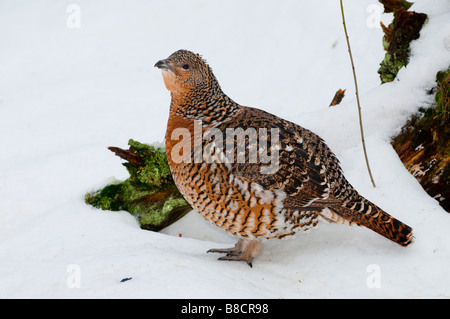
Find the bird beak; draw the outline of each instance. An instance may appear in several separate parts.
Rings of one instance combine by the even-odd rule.
[[[162,59],[164,60],[159,60],[154,66],[160,69],[165,70],[171,70],[170,65],[168,64],[166,59]]]

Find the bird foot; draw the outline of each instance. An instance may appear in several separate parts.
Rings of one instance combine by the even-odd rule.
[[[219,249],[211,249],[206,252],[211,253],[224,253],[227,255],[222,257],[218,258],[218,260],[236,261],[245,261],[252,268],[252,262],[254,258],[258,255],[262,247],[262,243],[258,240],[248,240],[240,239],[233,248]]]

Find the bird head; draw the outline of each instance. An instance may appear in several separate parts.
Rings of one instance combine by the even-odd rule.
[[[219,84],[212,71],[204,59],[199,55],[186,50],[178,50],[165,59],[159,61],[154,65],[163,71],[162,73],[166,87],[171,93],[171,112],[189,118],[193,118],[200,119],[205,122],[222,121],[228,118],[237,112],[239,105],[226,96],[221,89]]]
[[[209,87],[211,83],[211,79],[214,77],[210,68],[202,58],[200,55],[186,50],[178,50],[165,59],[159,61],[154,65],[163,71],[162,72],[166,88],[173,94],[179,96],[187,95],[193,91]]]

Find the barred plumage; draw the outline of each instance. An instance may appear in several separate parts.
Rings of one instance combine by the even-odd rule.
[[[364,226],[404,246],[412,242],[412,229],[389,215],[378,207],[358,194],[345,178],[337,158],[320,137],[305,128],[258,109],[239,105],[223,93],[211,69],[199,55],[185,50],[178,50],[165,60],[158,61],[155,66],[163,70],[164,83],[171,94],[170,114],[166,134],[166,151],[174,181],[186,200],[207,220],[240,239],[233,249],[214,249],[210,251],[226,253],[222,260],[245,260],[249,265],[261,248],[260,239],[291,238],[298,232],[310,230],[316,226],[320,219]]]

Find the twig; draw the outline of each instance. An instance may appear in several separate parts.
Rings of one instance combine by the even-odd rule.
[[[340,0],[340,4],[342,16],[344,30],[346,38],[349,54],[351,62],[354,80],[356,97],[358,109],[359,117],[360,130],[362,143],[367,168],[373,187],[376,187],[375,183],[372,176],[365,145],[364,135],[363,128],[362,120],[361,109],[359,98],[357,81],[355,69],[351,50],[350,45],[349,39],[346,27],[345,19],[344,14],[343,4],[342,0]]]

